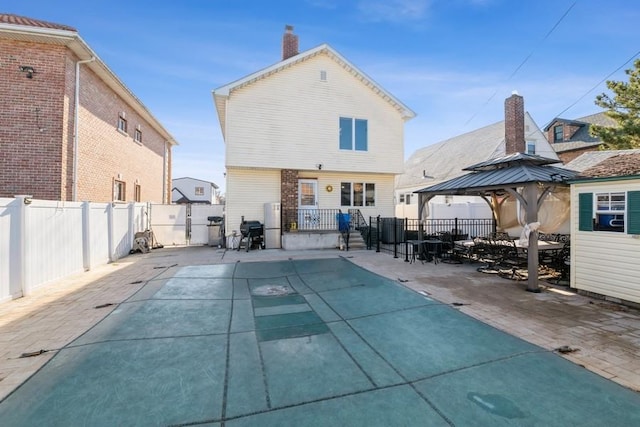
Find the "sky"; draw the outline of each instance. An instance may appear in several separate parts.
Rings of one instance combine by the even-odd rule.
[[[422,147],[504,120],[504,101],[514,90],[524,97],[525,107],[541,129],[556,117],[574,119],[603,111],[593,103],[596,95],[607,91],[605,80],[628,81],[624,70],[631,68],[640,51],[640,3],[636,0],[239,0],[185,0],[181,1],[147,0],[0,0],[0,13],[9,13],[72,26],[92,49],[180,143],[173,150],[173,177],[191,177],[216,183],[224,194],[224,143],[212,98],[212,90],[280,61],[282,37],[285,25],[294,25],[301,52],[326,42],[418,115],[405,124],[405,159]]]

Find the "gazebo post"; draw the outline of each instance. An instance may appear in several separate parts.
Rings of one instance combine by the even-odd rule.
[[[539,263],[538,250],[538,235],[537,230],[532,230],[529,235],[527,257],[528,255],[528,274],[527,291],[536,293],[540,292],[538,281],[538,267]],[[538,221],[538,210],[537,183],[530,183],[525,186],[526,214],[526,223],[530,224]]]

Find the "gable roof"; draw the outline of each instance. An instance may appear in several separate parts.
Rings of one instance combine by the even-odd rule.
[[[351,63],[328,44],[323,44],[276,63],[268,67],[248,75],[242,78],[213,90],[212,93],[222,132],[224,137],[225,132],[226,112],[226,100],[233,91],[249,85],[257,81],[268,77],[273,74],[319,55],[326,55],[364,83],[368,87],[396,108],[405,120],[415,117],[416,113],[383,88],[365,73]]]
[[[617,150],[595,151],[585,153],[563,166],[569,169],[582,172],[598,164],[611,157],[619,155],[633,154],[640,153],[640,149],[632,149],[630,150]]]
[[[408,188],[428,184],[425,179],[440,181],[446,180],[463,174],[463,168],[471,164],[486,160],[504,154],[504,145],[505,135],[504,120],[425,147],[414,152],[405,163],[405,170],[403,174],[398,176],[396,182],[396,188]]]
[[[168,142],[172,145],[179,145],[175,139],[152,114],[142,102],[133,93],[107,66],[79,35],[76,29],[66,25],[52,23],[11,14],[0,14],[0,38],[29,42],[59,45],[67,48],[75,54],[79,60],[93,60],[84,64],[83,67],[89,67],[104,83],[124,100],[143,118]]]

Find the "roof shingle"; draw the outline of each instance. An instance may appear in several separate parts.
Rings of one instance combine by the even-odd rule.
[[[12,14],[0,14],[0,24],[9,24],[35,27],[53,29],[77,32],[75,28],[65,25],[53,23]]]
[[[621,154],[613,156],[595,165],[584,170],[580,175],[580,177],[594,178],[609,177],[615,177],[635,175],[640,175],[640,153],[633,153],[631,154]]]

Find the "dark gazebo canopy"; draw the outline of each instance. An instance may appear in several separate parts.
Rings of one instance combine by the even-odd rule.
[[[549,165],[558,163],[558,160],[546,158],[540,156],[521,153],[517,153],[486,161],[461,169],[471,172],[466,174],[414,192],[430,196],[446,194],[447,195],[485,195],[495,192],[500,193],[506,191],[506,188],[520,187],[530,183],[537,183],[564,184],[567,180],[575,177],[577,172]]]
[[[429,200],[437,195],[467,195],[480,196],[487,200],[495,215],[496,206],[486,198],[507,194],[516,198],[526,210],[526,223],[530,224],[538,221],[538,212],[543,200],[551,191],[560,186],[568,186],[567,180],[574,178],[578,172],[550,165],[559,163],[559,160],[521,153],[517,153],[493,159],[463,168],[470,173],[425,188],[414,192],[418,194],[419,204],[419,218],[423,217],[424,207]],[[528,255],[528,281],[527,290],[538,293],[538,252],[537,231],[533,231],[529,240]]]

